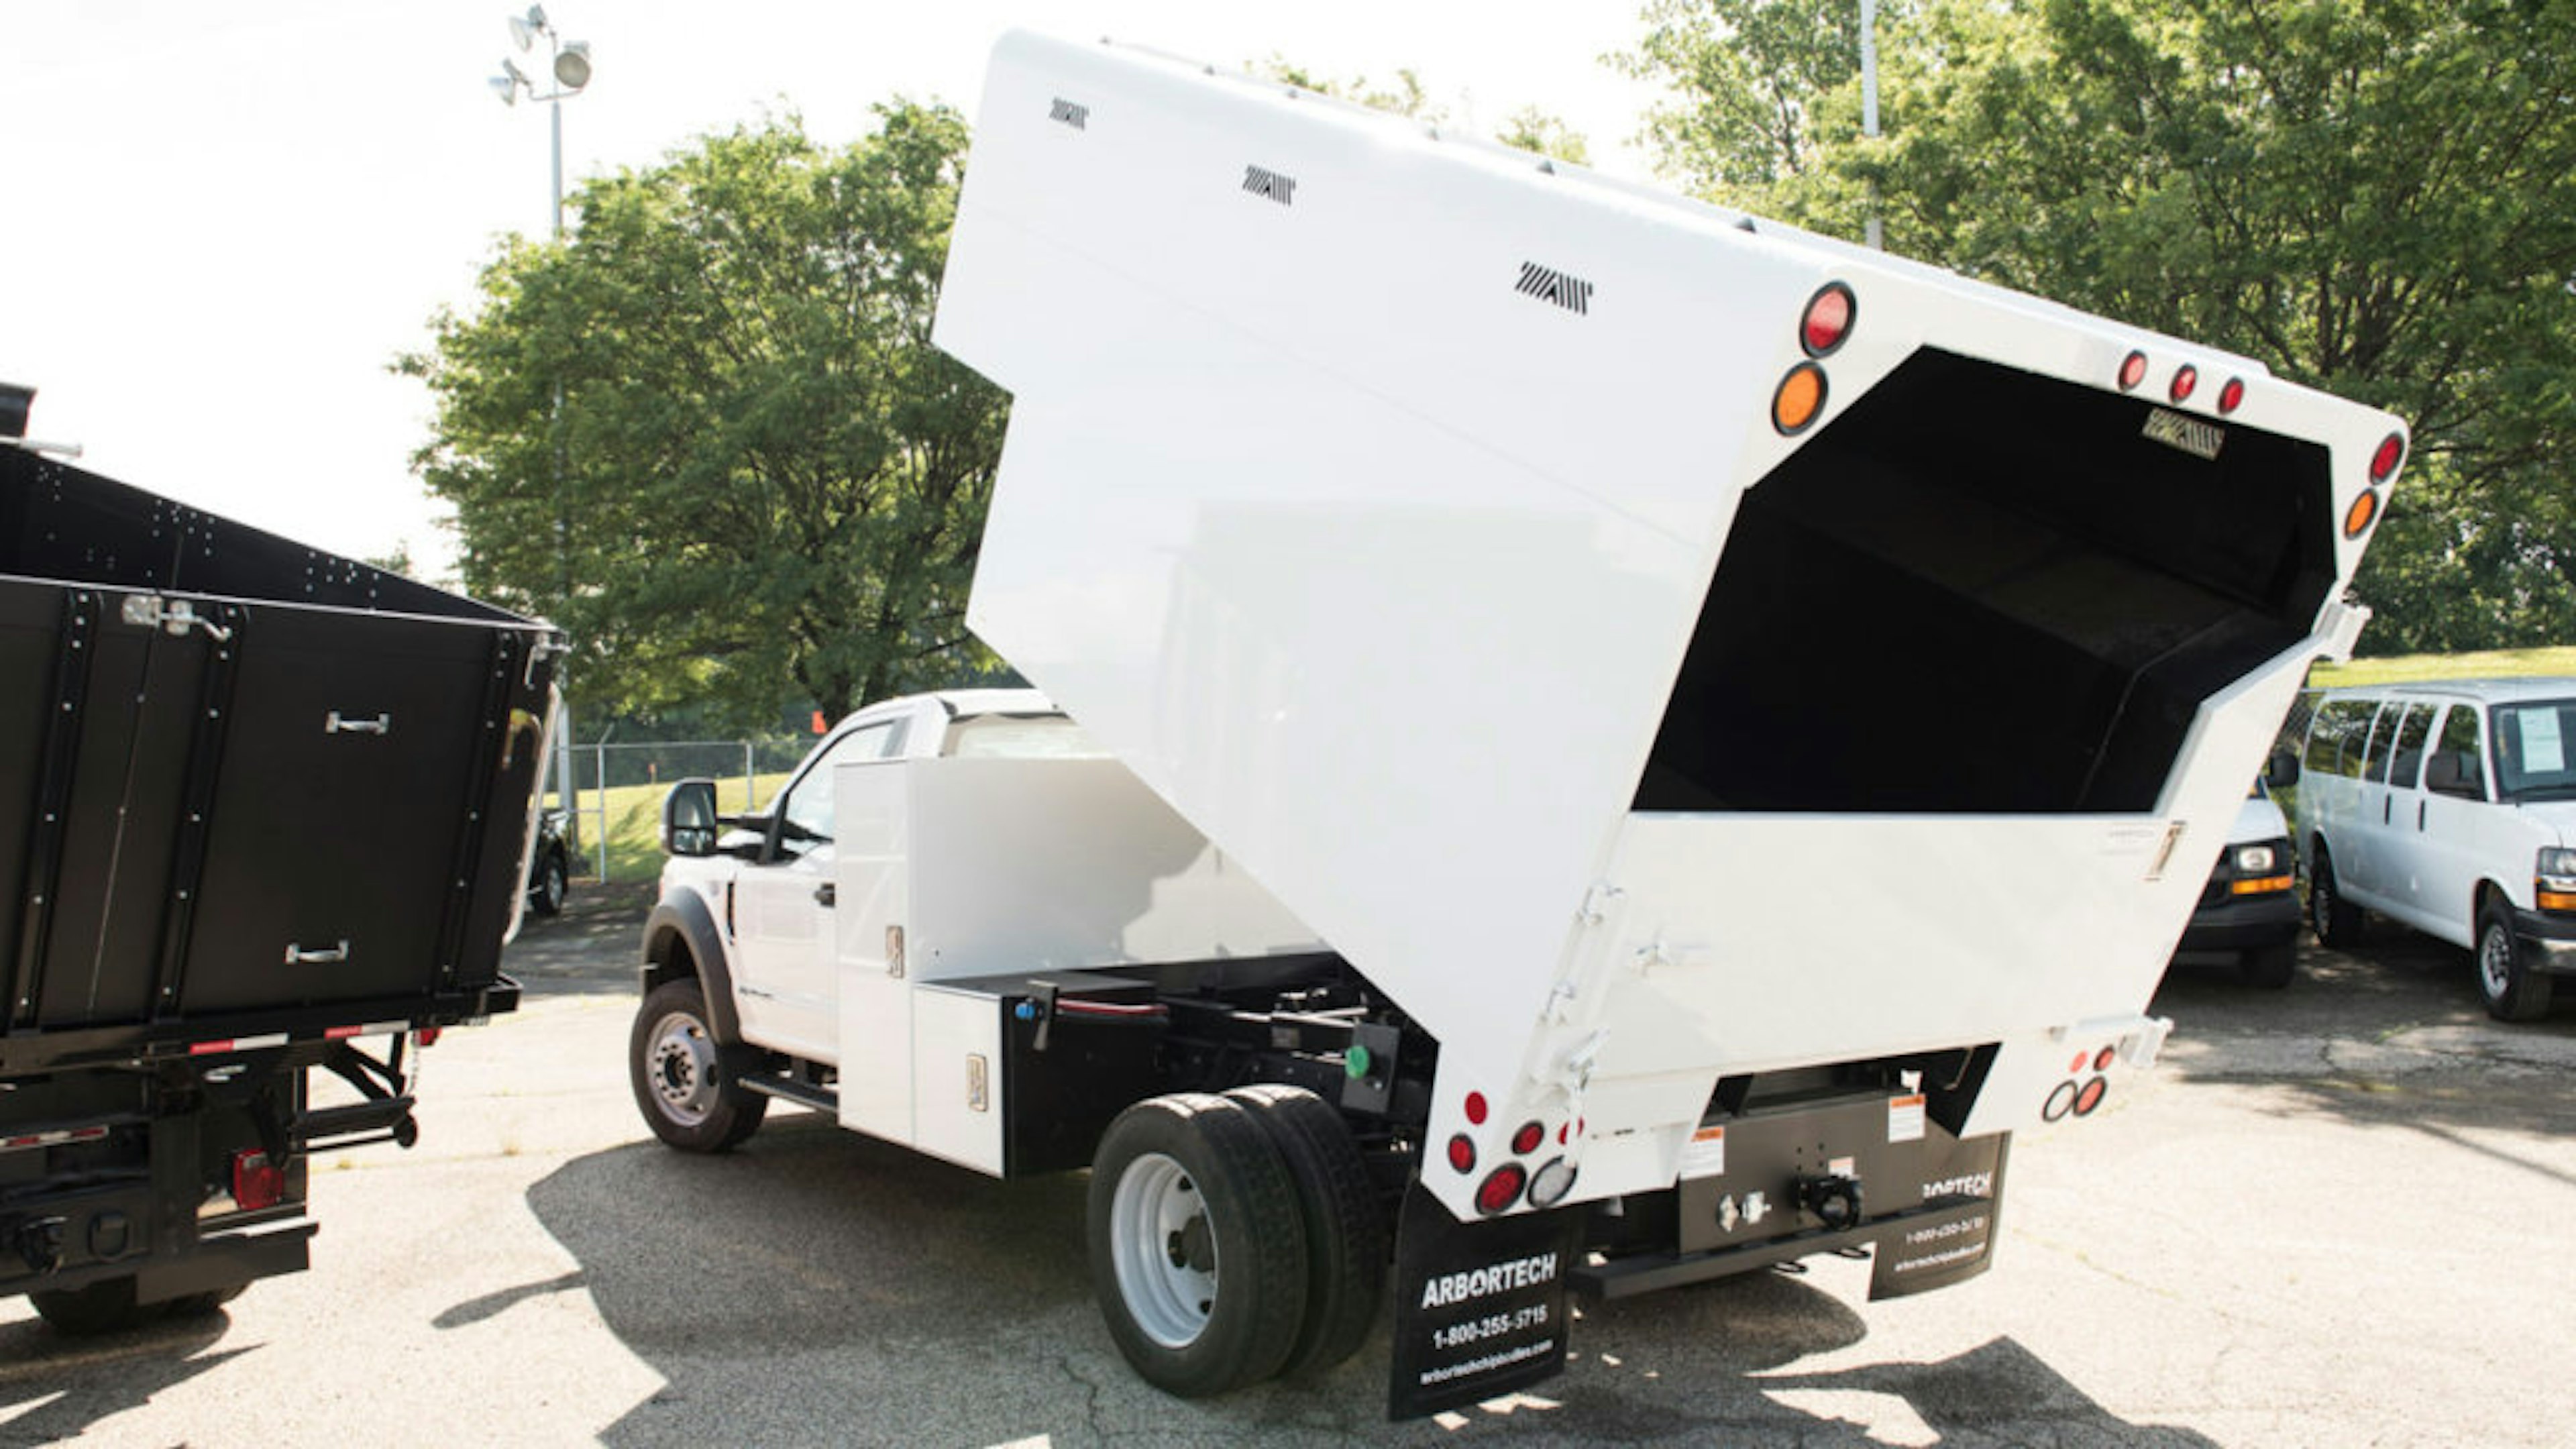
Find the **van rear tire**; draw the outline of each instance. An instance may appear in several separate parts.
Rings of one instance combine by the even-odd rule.
[[[2339,951],[2359,946],[2365,934],[2364,911],[2345,898],[2340,891],[2332,858],[2321,842],[2315,852],[2309,892],[2310,919],[2316,937],[2322,945]]]
[[[141,1304],[136,1299],[137,1283],[132,1274],[96,1282],[76,1290],[42,1290],[28,1293],[30,1305],[49,1326],[70,1337],[93,1337],[135,1329],[159,1319],[167,1309],[163,1303]]]
[[[2548,975],[2533,969],[2529,953],[2523,949],[2509,913],[2498,898],[2491,896],[2480,912],[2475,960],[2484,1003],[2491,1017],[2507,1022],[2528,1022],[2546,1015],[2550,1008],[2554,985]]]

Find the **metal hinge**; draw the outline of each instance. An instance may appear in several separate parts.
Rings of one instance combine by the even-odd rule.
[[[174,636],[184,636],[192,628],[202,628],[210,639],[217,642],[229,641],[234,631],[216,624],[211,617],[199,614],[191,601],[182,599],[172,600],[150,595],[128,595],[122,600],[121,615],[123,622],[132,626],[164,629]]]

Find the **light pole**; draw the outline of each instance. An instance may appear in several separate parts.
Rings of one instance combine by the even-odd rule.
[[[1874,139],[1880,135],[1878,108],[1877,48],[1875,38],[1876,0],[1860,0],[1860,55],[1863,89],[1863,135]],[[1869,185],[1865,243],[1870,249],[1884,249],[1877,181],[1873,178]]]
[[[547,103],[550,115],[551,237],[559,245],[563,235],[563,182],[561,101],[583,92],[593,74],[587,41],[563,41],[540,4],[532,4],[525,14],[506,18],[510,35],[519,52],[530,53],[535,40],[542,35],[549,47],[549,72],[555,88],[540,95],[535,82],[509,57],[501,59],[501,73],[487,80],[504,104],[515,106],[523,91],[530,100]],[[560,596],[568,606],[571,589],[568,507],[565,494],[565,461],[561,425],[563,387],[559,377],[554,385],[549,420],[555,502]],[[567,830],[575,850],[579,848],[579,806],[574,785],[570,711],[566,706],[557,722],[555,764],[558,796],[567,814]],[[600,876],[605,880],[605,831],[597,843]]]

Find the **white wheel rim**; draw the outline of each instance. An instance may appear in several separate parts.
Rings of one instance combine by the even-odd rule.
[[[698,1127],[706,1118],[715,1098],[715,1045],[700,1021],[684,1012],[671,1012],[658,1019],[651,1035],[647,1063],[648,1077],[659,1109],[673,1122],[684,1127]]]
[[[1192,1177],[1175,1159],[1155,1152],[1131,1161],[1120,1177],[1113,1199],[1110,1228],[1112,1253],[1121,1298],[1140,1330],[1161,1347],[1180,1350],[1195,1342],[1207,1325],[1219,1287],[1212,1219]]]
[[[2479,959],[2483,984],[2490,999],[2501,1000],[2510,988],[2512,942],[2503,927],[2490,925],[2481,933]]]

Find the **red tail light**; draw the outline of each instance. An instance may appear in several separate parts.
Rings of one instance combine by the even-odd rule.
[[[1544,1141],[1544,1129],[1541,1123],[1531,1120],[1515,1132],[1510,1145],[1515,1154],[1526,1155],[1536,1150]]]
[[[2196,389],[2197,375],[2196,368],[2186,365],[2177,369],[2172,378],[2169,389],[2170,400],[2178,404],[2188,399]]]
[[[1465,1097],[1463,1107],[1466,1118],[1472,1125],[1481,1125],[1487,1120],[1488,1110],[1487,1100],[1481,1092],[1470,1091]]]
[[[2404,440],[2400,435],[2390,434],[2377,448],[2371,461],[2369,474],[2372,484],[2383,484],[2394,474],[2403,458],[2405,449]]]
[[[1449,1163],[1455,1171],[1464,1174],[1472,1171],[1476,1163],[1476,1151],[1473,1141],[1463,1133],[1452,1137],[1447,1145],[1447,1155]]]
[[[2124,360],[2118,373],[2118,385],[2122,391],[2131,391],[2142,383],[2148,370],[2148,360],[2144,351],[2132,351]]]
[[[234,1156],[232,1170],[232,1195],[239,1210],[247,1212],[275,1206],[284,1198],[285,1175],[282,1167],[268,1162],[264,1154],[256,1149],[245,1149]]]
[[[2232,414],[2242,403],[2246,386],[2241,378],[2231,378],[2222,387],[2217,399],[2217,409],[2221,415]]]
[[[1490,1216],[1507,1210],[1518,1200],[1526,1181],[1525,1170],[1516,1163],[1508,1163],[1496,1170],[1477,1187],[1475,1199],[1479,1213]]]
[[[1801,317],[1801,343],[1809,357],[1823,357],[1834,351],[1847,339],[1856,316],[1856,297],[1848,285],[1838,281],[1827,284],[1812,296]]]

